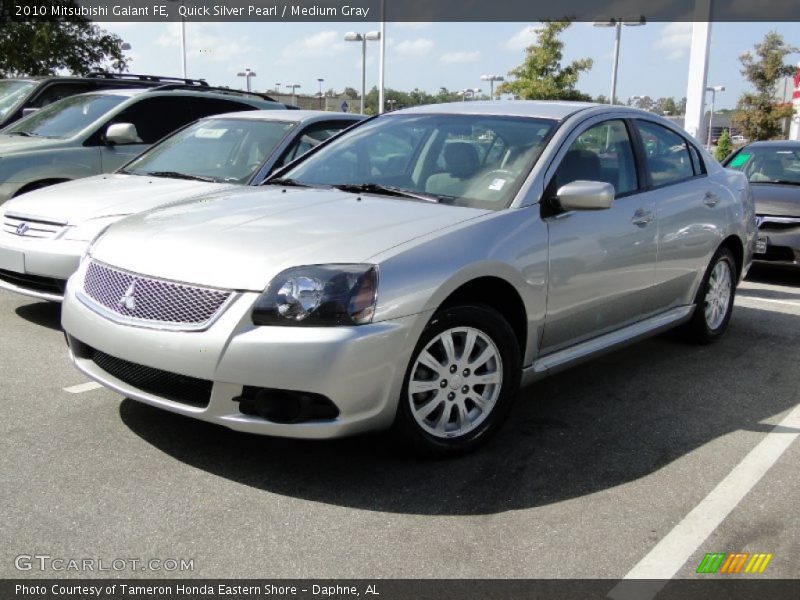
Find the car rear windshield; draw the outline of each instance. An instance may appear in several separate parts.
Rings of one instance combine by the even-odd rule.
[[[87,94],[68,97],[53,103],[22,119],[6,129],[3,133],[22,133],[36,136],[56,138],[67,138],[76,134],[116,106],[126,100],[126,96],[107,94]]]
[[[21,102],[36,85],[35,83],[26,81],[8,80],[0,80],[0,120],[7,115]]]
[[[479,115],[430,114],[390,114],[382,116],[352,130],[281,175],[281,180],[290,180],[295,184],[319,186],[341,186],[352,189],[363,187],[365,192],[373,190],[381,191],[407,192],[408,196],[454,205],[497,210],[508,207],[543,150],[557,122],[544,119]]]
[[[222,182],[246,183],[296,123],[250,119],[210,119],[198,122],[177,133],[143,154],[124,168],[124,172],[133,174],[170,173],[201,178],[208,178]]]
[[[726,167],[744,172],[751,183],[778,183],[790,185],[800,185],[800,147],[780,146],[752,146],[743,148],[726,162]]]

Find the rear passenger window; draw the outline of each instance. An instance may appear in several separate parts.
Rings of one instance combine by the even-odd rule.
[[[613,185],[617,196],[632,192],[638,189],[638,180],[631,142],[624,122],[620,120],[609,120],[593,126],[581,133],[568,150],[554,176],[555,191],[562,186],[577,180],[600,181]]]
[[[654,186],[658,187],[675,183],[691,178],[695,175],[695,168],[700,167],[699,157],[694,157],[698,164],[694,166],[693,158],[690,154],[688,144],[684,138],[663,126],[644,121],[637,121],[637,126],[641,135],[645,151],[646,161]]]
[[[197,119],[207,116],[233,112],[256,110],[252,105],[229,100],[214,98],[193,97],[192,99],[194,118]]]

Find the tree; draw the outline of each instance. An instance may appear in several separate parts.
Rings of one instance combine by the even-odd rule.
[[[351,87],[346,87],[343,92],[343,94],[347,97],[351,99],[356,99],[360,96],[360,92]]]
[[[715,158],[720,162],[726,158],[730,154],[732,147],[730,134],[728,129],[724,129],[718,140],[715,152]]]
[[[739,59],[742,65],[741,73],[756,90],[743,93],[737,102],[737,110],[734,121],[743,132],[746,137],[752,140],[763,140],[775,138],[782,133],[781,120],[792,115],[792,105],[778,105],[776,95],[777,84],[782,78],[793,74],[794,66],[785,63],[785,57],[800,50],[785,43],[782,36],[775,31],[769,31],[761,42],[754,47],[755,56],[749,52],[742,54]]]
[[[599,95],[593,99],[593,102],[600,104],[608,104],[609,102],[608,97],[602,94]]]
[[[541,100],[552,99],[575,100],[591,100],[591,97],[578,91],[576,85],[580,74],[591,69],[593,61],[589,58],[574,61],[562,68],[563,49],[564,45],[558,36],[571,25],[570,21],[545,21],[537,33],[537,41],[525,50],[525,58],[522,64],[508,73],[512,79],[499,86],[496,92],[511,94],[520,99],[532,99]]]
[[[106,32],[84,18],[70,22],[6,22],[0,29],[0,77],[53,75],[59,70],[65,70],[77,75],[84,75],[93,70],[108,68],[123,70],[127,68],[127,62],[121,49],[122,40],[116,35]],[[78,6],[73,0],[61,3],[69,6]]]

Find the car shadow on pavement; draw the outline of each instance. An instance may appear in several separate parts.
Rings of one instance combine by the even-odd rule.
[[[782,348],[796,348],[795,334],[800,328],[800,316],[737,306],[728,335],[717,344],[701,347],[688,345],[673,334],[663,335],[605,356],[535,384],[521,391],[508,422],[495,438],[473,454],[449,460],[427,461],[404,457],[380,434],[335,441],[315,442],[279,439],[243,434],[153,408],[128,399],[120,404],[120,417],[131,430],[153,446],[187,464],[241,484],[295,498],[367,510],[430,515],[482,515],[549,504],[590,494],[642,478],[721,436],[737,430],[768,431],[775,416],[797,404],[796,350],[782,352]]]
[[[23,319],[36,325],[45,327],[54,330],[61,331],[61,304],[53,302],[37,302],[20,306],[15,309],[16,314]]]

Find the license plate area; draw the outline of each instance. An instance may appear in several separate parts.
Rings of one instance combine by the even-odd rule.
[[[766,254],[767,250],[768,241],[766,236],[759,235],[756,241],[755,254]]]

